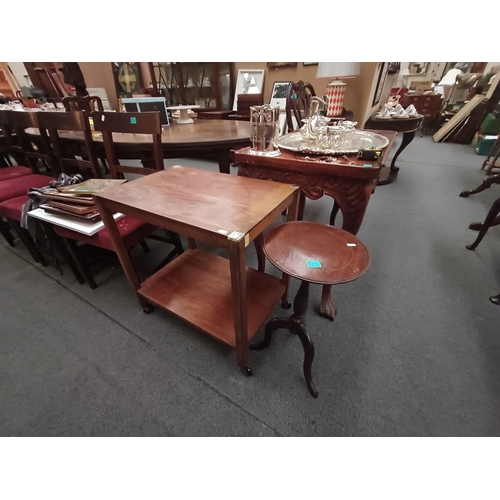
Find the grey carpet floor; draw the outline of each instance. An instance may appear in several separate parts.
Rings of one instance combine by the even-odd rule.
[[[100,288],[91,291],[87,285],[78,285],[66,265],[63,273],[34,264],[20,242],[13,250],[2,240],[0,246],[0,436],[500,436],[500,310],[487,297],[500,293],[500,229],[492,228],[475,253],[464,249],[477,235],[468,229],[469,222],[483,220],[492,202],[499,196],[498,186],[468,199],[459,198],[458,192],[477,186],[485,177],[479,168],[484,158],[475,155],[469,145],[435,144],[430,137],[417,137],[398,160],[401,171],[396,183],[376,188],[358,236],[371,251],[372,266],[358,281],[333,288],[339,312],[334,324],[316,314],[322,288],[313,285],[306,326],[317,348],[312,372],[320,395],[316,401],[308,393],[301,371],[303,353],[299,340],[284,331],[276,332],[272,345],[266,350],[249,354],[254,377],[244,377],[237,368],[234,352],[160,309],[146,316],[135,301],[119,265],[110,265],[96,275]],[[134,260],[141,275],[148,275],[169,249],[159,242],[152,242],[150,255],[134,248]],[[305,219],[327,223],[333,200],[324,198],[306,205]],[[216,170],[214,163],[184,159],[168,161],[168,165],[181,164]],[[248,248],[249,265],[257,263],[252,246]],[[277,305],[271,316],[283,315],[284,311]],[[299,285],[292,281],[292,295]],[[268,263],[268,272],[277,273]]]

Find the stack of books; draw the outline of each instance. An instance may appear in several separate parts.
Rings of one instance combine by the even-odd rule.
[[[93,195],[107,188],[128,182],[126,180],[104,179],[91,179],[81,183],[47,190],[42,194],[43,203],[38,207],[51,214],[66,216],[80,220],[86,220],[92,222],[97,222],[102,220],[95,204]]]

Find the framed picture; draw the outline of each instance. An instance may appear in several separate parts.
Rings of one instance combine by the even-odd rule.
[[[381,96],[387,75],[388,63],[382,61],[380,68],[374,95],[372,106],[377,105],[380,101]]]
[[[290,82],[275,82],[272,90],[270,104],[272,106],[279,106],[281,110],[286,109],[286,96],[288,87]]]
[[[297,62],[268,62],[267,65],[269,67],[273,67],[278,68],[276,67],[293,66],[297,66]]]
[[[264,78],[264,70],[246,70],[242,69],[238,70],[238,74],[235,88],[235,92],[233,104],[233,110],[237,110],[237,98],[238,94],[260,94],[262,93]]]
[[[116,90],[118,98],[125,97],[131,98],[133,93],[137,93],[142,85],[140,64],[136,62],[113,62],[112,64]]]

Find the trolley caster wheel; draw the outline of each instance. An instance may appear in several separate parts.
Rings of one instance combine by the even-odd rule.
[[[240,369],[243,374],[249,377],[253,375],[253,372],[251,368],[247,366],[248,367],[241,367]]]
[[[471,193],[469,192],[471,191],[462,191],[459,195],[460,197],[465,198],[469,197]]]
[[[147,305],[143,307],[143,311],[144,313],[149,314],[153,312],[154,311],[154,307],[148,304],[149,305]]]
[[[292,304],[291,303],[290,301],[286,300],[282,300],[281,306],[286,309],[290,309]]]
[[[475,250],[475,247],[472,245],[466,245],[466,249],[473,251]]]

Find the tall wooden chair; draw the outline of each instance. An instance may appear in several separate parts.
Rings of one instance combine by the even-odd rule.
[[[37,188],[47,186],[53,177],[39,174],[39,170],[43,167],[41,161],[47,166],[50,158],[44,151],[40,142],[33,144],[33,137],[27,134],[26,129],[38,127],[37,113],[14,111],[0,111],[0,127],[3,131],[9,153],[19,165],[0,169],[0,219],[0,231],[10,245],[14,247],[14,238],[10,234],[9,227],[14,230],[25,245],[35,261],[45,265],[45,258],[40,252],[29,232],[20,225],[23,206],[29,199],[27,193],[30,188]]]
[[[92,112],[97,111],[103,112],[104,109],[101,98],[98,96],[89,96],[80,97],[68,96],[63,98],[62,102],[67,112],[68,111],[83,111],[90,115]]]
[[[250,107],[254,106],[258,106],[263,104],[263,96],[260,92],[260,94],[238,94],[237,99],[237,109],[235,113],[227,116],[228,119],[234,120],[249,121],[250,119]]]
[[[309,110],[311,98],[316,95],[315,91],[312,85],[301,80],[295,83],[291,82],[288,86],[286,100],[286,115],[287,127],[289,132],[300,129],[303,124],[301,120],[307,118]]]
[[[92,96],[88,95],[83,97],[71,96],[64,97],[62,100],[63,105],[67,111],[82,111],[86,113],[89,118],[91,113],[95,111],[103,112],[104,110],[103,104],[101,98],[98,96]],[[107,174],[109,171],[107,164],[105,155],[99,157],[99,158],[103,165]]]
[[[117,179],[124,178],[124,173],[143,175],[151,174],[164,169],[162,146],[162,132],[159,112],[151,112],[131,113],[95,112],[91,114],[93,121],[95,131],[101,131],[106,153],[106,157],[112,177]],[[144,157],[142,160],[143,166],[133,166],[121,164],[119,160],[124,160],[123,155],[118,149],[114,135],[119,133],[126,134],[146,134],[151,136],[152,140],[152,158],[148,158]]]
[[[88,120],[83,111],[73,111],[71,112],[50,112],[38,113],[38,122],[41,136],[53,164],[57,170],[58,174],[62,172],[69,174],[81,173],[84,177],[91,178],[102,178],[102,174],[99,166]],[[64,137],[59,133],[66,132],[81,134],[83,140],[83,144],[81,148],[70,148],[64,142]]]
[[[104,113],[96,112],[92,114],[96,130],[102,131],[108,162],[113,178],[123,178],[124,173],[146,175],[163,169],[163,157],[161,143],[161,126],[158,112],[148,113]],[[113,147],[113,132],[122,133],[153,134],[153,151],[155,168],[129,167],[120,165],[117,154]],[[117,221],[117,227],[128,250],[139,243],[145,251],[150,251],[143,239],[148,238],[168,243],[175,247],[162,262],[161,266],[170,261],[174,256],[183,252],[183,248],[178,234],[166,230],[166,237],[152,234],[157,228],[153,225],[145,223],[133,217],[126,216]],[[114,252],[112,240],[106,228],[101,230],[93,236],[89,236],[58,226],[54,226],[54,230],[60,237],[64,238],[68,249],[80,268],[91,288],[96,288],[97,285],[90,269],[76,242],[90,245]]]
[[[26,129],[39,129],[38,113],[34,112],[26,112],[5,110],[0,112],[0,127],[4,134],[5,140],[9,153],[15,160],[18,165],[22,165],[30,169],[32,173],[39,173],[56,174],[50,157],[41,138],[33,134],[28,134]]]

